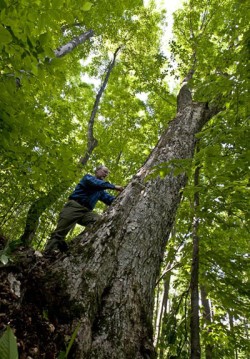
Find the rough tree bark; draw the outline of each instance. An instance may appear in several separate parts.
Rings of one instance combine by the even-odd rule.
[[[170,164],[172,160],[192,158],[196,141],[196,135],[202,127],[218,110],[209,109],[206,104],[187,101],[186,105],[182,102],[176,117],[171,122],[148,159],[114,203],[98,222],[72,242],[69,254],[51,263],[49,267],[44,267],[34,286],[31,297],[34,303],[34,292],[43,306],[47,308],[49,317],[57,318],[57,322],[62,321],[73,328],[80,325],[73,352],[73,358],[102,359],[106,358],[135,359],[155,358],[152,334],[152,318],[155,286],[168,237],[172,227],[181,196],[181,192],[187,181],[186,173],[175,176],[172,170],[164,179],[157,176],[149,176],[157,165],[166,163]],[[36,269],[28,272],[34,278]],[[180,92],[189,90],[185,86]],[[180,94],[179,98],[186,98]]]

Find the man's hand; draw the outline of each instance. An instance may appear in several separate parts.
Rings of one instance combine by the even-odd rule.
[[[115,189],[117,191],[122,192],[124,189],[124,187],[120,186],[115,186],[114,190]]]

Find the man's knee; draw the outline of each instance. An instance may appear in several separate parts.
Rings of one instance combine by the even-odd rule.
[[[100,215],[96,213],[90,212],[88,216],[85,218],[86,222],[87,223],[84,225],[89,225],[94,223],[102,217]]]
[[[100,215],[96,213],[92,213],[92,217],[93,223],[100,219],[102,217]]]
[[[99,214],[92,212],[88,212],[84,214],[82,218],[78,221],[78,224],[85,226],[91,225],[92,224],[96,222],[101,216]]]

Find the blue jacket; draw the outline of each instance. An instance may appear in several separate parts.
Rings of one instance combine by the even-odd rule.
[[[88,209],[93,210],[98,200],[103,202],[108,205],[112,203],[116,196],[113,196],[104,191],[106,189],[114,189],[115,185],[112,184],[99,179],[87,173],[80,181],[73,192],[68,199],[76,200],[82,205]]]

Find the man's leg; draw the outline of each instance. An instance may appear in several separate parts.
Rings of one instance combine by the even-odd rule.
[[[54,249],[58,249],[62,251],[66,251],[67,249],[67,245],[65,241],[65,238],[68,233],[74,226],[76,222],[70,218],[69,219],[65,218],[62,218],[60,215],[57,225],[56,229],[52,232],[51,236],[46,246],[45,250],[48,251]]]
[[[87,226],[92,224],[96,222],[101,216],[98,214],[94,212],[90,211],[83,213],[82,217],[77,221],[77,224],[84,226]]]
[[[81,225],[86,227],[96,222],[101,216],[95,212],[89,211],[85,213],[84,213],[81,219],[77,221],[77,224]],[[74,238],[75,241],[81,241],[82,239],[82,234],[84,233],[84,229],[81,233]],[[85,241],[87,240],[86,238]]]
[[[89,210],[76,202],[70,199],[65,205],[60,213],[58,222],[56,228],[52,234],[45,248],[45,251],[49,251],[54,249],[58,249],[62,251],[67,251],[67,245],[65,241],[65,238],[68,233],[82,217]]]

